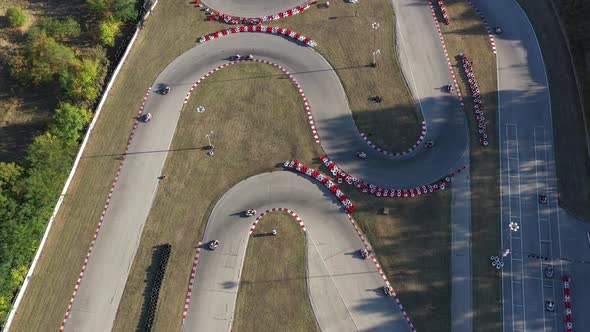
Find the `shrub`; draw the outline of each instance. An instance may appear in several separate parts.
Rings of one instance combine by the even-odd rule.
[[[43,83],[48,84],[52,84],[57,77],[78,61],[73,50],[65,45],[59,43],[53,38],[49,36],[43,31],[37,31],[30,34],[27,40],[17,54],[11,58],[9,62],[11,74],[23,83],[29,83],[36,85]]]
[[[121,21],[119,21],[112,19],[101,22],[99,29],[100,31],[100,39],[103,44],[110,47],[114,46],[116,37],[120,34]]]
[[[21,27],[25,24],[27,20],[27,16],[25,12],[19,7],[11,7],[7,9],[6,15],[7,19],[11,27]]]
[[[60,20],[52,18],[43,18],[40,23],[40,29],[44,31],[48,36],[60,41],[72,39],[79,37],[81,30],[79,23],[75,20],[70,17],[64,20]]]
[[[97,98],[99,93],[99,86],[97,80],[99,73],[99,62],[95,60],[84,59],[71,67],[69,71],[62,73],[60,79],[60,84],[67,96],[74,101],[91,101]]]
[[[53,116],[52,122],[50,126],[49,132],[66,142],[76,142],[79,140],[81,131],[90,121],[92,114],[89,110],[66,103],[62,103]]]

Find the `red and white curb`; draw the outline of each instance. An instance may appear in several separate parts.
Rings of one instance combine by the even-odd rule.
[[[463,99],[457,79],[449,56],[444,38],[441,30],[440,25],[436,17],[436,14],[431,0],[429,4],[431,11],[435,24],[442,46],[443,50],[452,78],[456,93],[460,101],[461,107],[462,109],[464,106]]]
[[[464,166],[449,174],[439,181],[431,184],[426,184],[419,187],[413,188],[395,189],[397,188],[383,188],[379,186],[365,182],[348,174],[338,167],[335,162],[324,155],[319,157],[319,159],[330,171],[337,179],[338,184],[345,183],[356,187],[365,193],[370,193],[378,197],[390,197],[403,198],[414,197],[445,190],[447,185],[451,182],[451,178],[461,173],[466,167]]]
[[[443,1],[442,0],[438,0],[438,5],[440,9],[444,20],[446,25],[450,25],[450,19],[446,11],[446,8]]]
[[[320,140],[311,111],[311,109],[307,98],[301,86],[292,73],[285,68],[277,64],[273,63],[269,61],[258,59],[251,60],[243,60],[231,61],[211,70],[192,85],[184,99],[183,103],[185,104],[189,101],[191,93],[207,78],[216,72],[222,69],[238,63],[247,62],[252,62],[268,64],[282,71],[286,75],[287,75],[293,84],[298,90],[298,92],[302,98],[304,105],[307,117],[308,122],[312,131],[312,134],[316,143],[320,144]]]
[[[307,3],[300,5],[286,11],[278,13],[274,15],[270,15],[259,17],[242,17],[234,16],[218,12],[216,12],[210,8],[207,7],[201,3],[197,3],[199,7],[205,7],[205,11],[211,15],[208,16],[208,20],[211,21],[217,20],[229,24],[260,24],[266,22],[277,20],[293,16],[303,12],[308,9],[313,5],[318,3],[318,1],[312,1]]]
[[[483,14],[475,4],[471,0],[467,0],[467,2],[471,5],[474,10],[480,17],[487,31],[488,35],[490,41],[493,54],[496,55],[497,51],[494,37],[490,26],[487,20]]]
[[[268,210],[267,210],[262,213],[256,218],[251,227],[249,231],[249,235],[253,233],[254,233],[256,227],[260,220],[265,216],[271,213],[280,212],[285,212],[294,217],[299,224],[301,229],[305,232],[306,228],[302,220],[297,213],[294,212],[294,211],[287,208],[273,208]]]
[[[391,152],[383,149],[379,147],[374,143],[370,141],[366,134],[360,132],[360,135],[370,147],[379,152],[387,156],[394,157],[402,156],[406,156],[410,154],[415,151],[418,147],[425,139],[427,133],[427,129],[426,122],[422,120],[421,127],[421,133],[419,138],[413,146],[404,151],[400,152]]]
[[[197,271],[198,262],[203,242],[199,241],[196,249],[190,276],[189,281],[187,292],[185,299],[185,304],[183,309],[182,320],[182,325],[184,325],[187,315],[192,296],[192,292],[194,287],[194,283]]]
[[[207,35],[199,38],[197,42],[202,43],[232,34],[238,33],[249,32],[259,32],[285,36],[289,37],[294,40],[298,41],[308,46],[313,47],[317,46],[317,43],[310,38],[295,32],[289,29],[284,29],[279,27],[269,26],[258,25],[254,26],[245,26],[235,27],[224,30]]]
[[[149,89],[143,99],[143,101],[137,114],[137,118],[130,134],[115,177],[112,183],[111,187],[101,214],[94,234],[91,243],[84,260],[81,271],[75,284],[74,290],[69,302],[63,319],[59,331],[63,331],[71,312],[74,300],[83,278],[90,258],[99,234],[106,213],[110,204],[111,199],[120,175],[124,162],[135,132],[139,124],[139,119],[144,110],[144,106],[149,96],[150,91]]]
[[[568,332],[573,332],[573,319],[572,312],[571,293],[570,288],[571,278],[565,274],[562,278],[563,283],[564,301],[564,307],[566,330]]]
[[[347,212],[352,213],[355,211],[355,206],[345,194],[341,191],[337,185],[332,182],[329,178],[320,172],[312,168],[306,166],[301,163],[297,160],[288,160],[284,162],[284,168],[292,169],[311,177],[325,185],[331,192],[341,203],[344,207]]]
[[[369,251],[369,255],[371,259],[374,263],[376,267],[386,286],[392,291],[391,296],[395,301],[400,310],[407,322],[412,332],[416,332],[414,325],[409,317],[391,284],[373,252],[372,248],[364,235],[362,231],[352,216],[352,215],[347,213],[348,218],[357,232],[357,234],[363,243],[365,248]]]

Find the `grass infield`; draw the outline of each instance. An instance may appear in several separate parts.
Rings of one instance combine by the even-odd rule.
[[[239,288],[234,323],[231,329],[236,332],[251,331],[269,332],[280,331],[297,331],[306,332],[319,331],[311,306],[306,285],[306,237],[296,220],[291,216],[285,213],[275,213],[264,217],[257,226],[255,233],[249,239],[246,258],[244,262]],[[276,236],[257,236],[271,233],[274,228],[278,231]]]

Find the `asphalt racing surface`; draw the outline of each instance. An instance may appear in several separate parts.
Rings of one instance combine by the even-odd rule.
[[[360,136],[352,118],[345,94],[336,74],[325,59],[312,49],[277,36],[252,33],[234,34],[196,46],[173,61],[156,79],[144,110],[153,114],[153,121],[141,124],[136,131],[103,225],[65,327],[69,331],[109,331],[112,326],[141,234],[175,130],[186,93],[195,81],[212,69],[224,64],[233,54],[253,54],[257,58],[277,63],[293,73],[306,92],[324,151],[352,176],[383,186],[412,187],[435,181],[457,167],[467,146],[466,120],[455,96],[444,92],[444,88],[451,80],[449,72],[427,2],[412,0],[393,1],[398,20],[398,52],[405,76],[428,125],[428,138],[436,141],[436,149],[419,149],[411,157],[391,159],[369,148]],[[563,257],[590,260],[586,232],[589,227],[574,221],[557,208],[550,104],[542,57],[528,20],[512,0],[482,1],[475,1],[493,24],[502,26],[505,32],[497,38],[498,51],[502,188],[502,219],[503,247],[514,251],[505,262],[503,282],[504,329],[515,331],[556,331],[563,328],[563,312],[559,274],[548,281],[543,276],[542,269],[550,264],[573,277],[572,290],[576,308],[588,308],[588,290],[581,287],[583,279],[589,280],[588,265],[567,263],[556,258]],[[275,207],[287,207],[296,211],[308,226],[309,286],[314,312],[323,330],[409,330],[408,325],[392,301],[382,294],[382,281],[371,264],[352,255],[362,245],[347,218],[330,195],[309,180],[288,172],[257,175],[231,189],[217,205],[210,217],[204,240],[220,239],[222,244],[215,252],[203,252],[192,301],[184,327],[185,331],[230,330],[250,222],[231,215],[252,207],[260,210]],[[229,13],[244,16],[274,14],[281,6],[292,7],[301,3],[284,0],[247,12]],[[549,298],[556,300],[558,312],[550,313],[543,311],[543,301]],[[577,331],[590,329],[585,317],[579,314],[575,322]],[[520,233],[509,233],[507,225],[511,220],[520,223]],[[548,193],[548,205],[537,205],[537,193]],[[234,0],[231,6],[237,11],[247,3],[243,0]],[[165,84],[173,89],[166,97],[157,93]],[[462,209],[453,211],[464,222],[469,219]],[[527,253],[546,255],[548,260],[529,258]],[[355,151],[365,151],[368,156],[366,160],[356,158]],[[213,8],[224,2],[210,1]]]
[[[236,185],[219,200],[210,216],[204,236],[204,244],[216,239],[220,241],[219,247],[212,251],[205,245],[200,255],[195,287],[183,331],[229,331],[232,325],[239,282],[251,226],[255,217],[244,218],[243,211],[254,208],[259,212],[278,207],[288,207],[301,217],[306,227],[308,262],[308,286],[312,307],[322,331],[409,331],[408,324],[393,300],[383,293],[384,282],[371,259],[363,260],[357,252],[364,246],[355,229],[333,195],[320,183],[311,183],[306,176],[282,171],[257,175]],[[260,223],[266,222],[264,216]]]
[[[429,138],[437,141],[437,149],[420,149],[410,158],[392,160],[373,150],[361,139],[350,112],[344,91],[336,74],[325,59],[312,49],[277,36],[253,33],[231,35],[196,46],[172,62],[159,76],[152,87],[152,93],[145,106],[145,111],[154,114],[150,123],[142,123],[136,132],[97,241],[65,326],[67,331],[107,331],[111,329],[137,247],[158,183],[157,179],[165,161],[179,117],[185,95],[194,82],[210,70],[227,62],[229,57],[235,54],[255,54],[257,58],[280,64],[294,74],[306,93],[324,149],[342,168],[355,176],[382,186],[414,187],[437,180],[455,167],[466,146],[466,125],[463,113],[458,111],[458,100],[441,89],[451,81],[428,6],[414,8],[411,1],[401,2],[408,11],[407,16],[417,24],[424,25],[424,29],[408,29],[405,38],[418,38],[417,31],[422,31],[419,37],[426,41],[420,47],[403,44],[404,64],[409,66],[405,74],[411,76],[413,88],[429,127]],[[358,295],[359,290],[349,290],[350,294],[340,296],[345,305],[358,304],[360,299],[371,299],[370,307],[381,306],[377,311],[348,308],[352,323],[367,326],[374,315],[391,310],[392,301],[386,304],[374,294],[376,285],[360,277],[358,281],[371,286],[370,291]],[[354,248],[346,241],[358,241],[344,236],[333,243],[349,251]],[[383,322],[386,326],[397,325],[402,315],[399,311]],[[157,92],[166,84],[173,90],[165,97]],[[355,157],[355,151],[365,151],[369,157],[363,161]],[[298,188],[292,188],[293,192],[306,191],[309,183]],[[327,205],[322,209],[318,206],[318,214],[325,213],[332,208]],[[310,256],[322,257],[323,251],[312,252]],[[324,303],[318,299],[316,306],[320,311]],[[337,289],[349,281],[335,282]],[[323,231],[318,231],[318,241],[322,240]],[[324,272],[338,274],[338,268]],[[320,317],[328,312],[319,311],[315,314]],[[333,311],[342,312],[337,306],[335,301]],[[298,202],[294,196],[290,209]],[[227,312],[233,312],[233,305]],[[355,294],[356,298],[346,299]],[[187,320],[192,321],[190,313]]]
[[[501,173],[502,217],[502,248],[511,250],[512,254],[504,259],[503,283],[503,307],[504,331],[564,331],[564,315],[562,274],[572,276],[571,286],[574,322],[574,331],[590,331],[590,319],[586,313],[590,307],[590,288],[586,286],[590,277],[590,264],[568,261],[573,260],[590,262],[590,239],[587,234],[590,229],[590,225],[578,222],[557,206],[557,191],[550,97],[543,59],[534,31],[525,14],[514,0],[499,0],[493,1],[473,0],[482,11],[492,26],[501,26],[503,33],[496,36],[499,90]],[[544,301],[554,301],[557,309],[554,313],[544,310]],[[543,272],[546,267],[552,267],[556,270],[553,278],[547,278]],[[510,231],[509,222],[516,222],[520,227],[518,231]],[[547,204],[538,203],[538,195],[547,195]]]

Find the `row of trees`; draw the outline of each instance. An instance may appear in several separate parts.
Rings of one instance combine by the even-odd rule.
[[[55,111],[44,133],[36,138],[29,148],[23,161],[18,163],[0,163],[0,327],[7,317],[14,297],[23,281],[71,167],[83,133],[92,116],[90,109],[96,102],[103,85],[109,63],[104,46],[114,46],[122,28],[137,17],[136,0],[87,0],[87,10],[93,17],[91,26],[82,28],[75,19],[41,18],[27,33],[25,41],[8,60],[10,75],[26,88],[35,89],[42,88],[55,94],[59,106]],[[9,18],[10,25],[16,27],[25,24],[27,15],[20,9],[9,9],[13,19]]]

